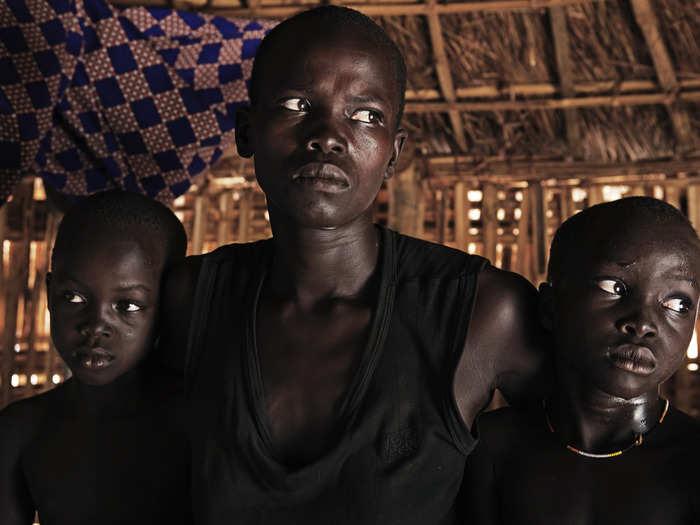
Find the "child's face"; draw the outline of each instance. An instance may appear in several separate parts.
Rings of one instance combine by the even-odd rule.
[[[148,257],[142,247],[133,240],[123,238],[108,241],[97,239],[88,242],[83,239],[75,243],[69,253],[63,253],[56,259],[52,274],[47,278],[51,321],[51,335],[56,348],[77,379],[85,384],[102,385],[111,382],[140,362],[152,345],[155,332],[161,265]]]
[[[267,197],[271,213],[307,227],[332,228],[346,224],[369,210],[384,179],[391,175],[405,136],[404,130],[396,130],[399,95],[394,73],[395,67],[385,52],[350,31],[328,31],[312,26],[305,29],[300,27],[293,45],[272,52],[266,60],[256,106],[238,130],[239,150],[244,155],[254,155],[256,176]]]
[[[562,285],[556,285],[553,294],[553,330],[560,356],[593,386],[609,394],[628,399],[654,390],[681,365],[693,332],[697,312],[699,295],[698,286],[699,265],[697,247],[688,231],[679,226],[625,225],[622,217],[620,223],[615,224],[616,235],[598,235],[598,242],[590,245],[575,268],[566,269]]]

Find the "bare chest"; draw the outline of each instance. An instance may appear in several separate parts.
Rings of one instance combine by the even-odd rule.
[[[268,306],[262,303],[258,313],[256,340],[260,376],[264,394],[264,408],[275,452],[283,462],[304,464],[323,454],[332,442],[347,394],[363,372],[361,365],[371,329],[371,310],[365,306],[349,305],[312,313],[284,312],[272,305]]]
[[[625,523],[635,523],[649,525],[667,525],[688,523],[691,512],[688,504],[689,486],[696,483],[687,478],[682,468],[673,468],[659,455],[652,453],[601,459],[589,459],[576,456],[567,451],[559,451],[548,456],[538,456],[537,461],[524,459],[506,467],[503,473],[501,494],[512,494],[512,500],[508,505],[501,505],[505,524],[525,523],[587,525],[603,525]]]

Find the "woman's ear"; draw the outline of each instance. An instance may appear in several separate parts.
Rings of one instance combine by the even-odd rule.
[[[254,153],[253,143],[251,139],[251,133],[252,129],[251,120],[251,110],[250,106],[243,106],[238,108],[236,113],[235,136],[238,154],[242,157],[247,158],[251,157]]]
[[[394,137],[392,155],[387,166],[384,177],[385,179],[389,179],[394,175],[399,158],[400,155],[407,137],[407,132],[403,128],[399,128]]]
[[[539,288],[538,311],[538,317],[541,325],[549,332],[553,332],[554,316],[554,304],[553,290],[551,284],[546,282],[540,284]]]

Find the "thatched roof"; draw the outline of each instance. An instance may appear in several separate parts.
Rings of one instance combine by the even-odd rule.
[[[700,8],[695,0],[492,0],[438,3],[430,0],[413,3],[345,3],[372,16],[395,40],[405,55],[409,72],[405,124],[412,136],[412,149],[420,156],[468,155],[476,164],[484,159],[539,159],[586,162],[630,162],[652,159],[697,159],[700,155],[700,43]],[[173,2],[176,7],[226,15],[281,18],[315,4],[302,0],[196,0]],[[120,0],[121,4],[174,5],[167,0]]]

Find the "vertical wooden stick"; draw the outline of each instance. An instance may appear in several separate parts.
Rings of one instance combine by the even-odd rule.
[[[532,274],[531,258],[529,253],[530,237],[529,231],[531,222],[530,218],[530,192],[529,188],[522,189],[523,198],[520,204],[521,215],[518,226],[519,232],[517,242],[518,250],[517,254],[518,260],[518,272],[530,280],[534,281]]]
[[[465,202],[465,185],[462,181],[455,184],[454,191],[454,216],[455,238],[455,242],[457,249],[466,251],[466,237]]]
[[[232,229],[232,222],[231,215],[233,200],[231,192],[225,191],[219,195],[219,210],[222,215],[217,227],[217,242],[219,246],[227,244],[230,242],[230,233]]]
[[[687,187],[688,218],[694,228],[698,231],[700,227],[700,193],[697,185],[692,184]]]
[[[680,209],[680,187],[672,184],[664,186],[664,200],[675,207]]]
[[[203,253],[204,240],[206,229],[206,219],[205,196],[200,194],[195,197],[194,202],[194,219],[193,223],[192,252],[194,256]]]
[[[543,188],[540,182],[533,182],[530,187],[532,228],[534,258],[533,265],[533,276],[535,281],[539,281],[543,280],[546,272],[546,224],[544,195]]]
[[[497,223],[496,211],[497,205],[497,191],[495,185],[487,182],[483,184],[482,195],[481,217],[483,232],[483,240],[484,246],[483,255],[487,258],[494,264],[496,260],[496,245]]]
[[[246,188],[241,191],[241,196],[239,200],[239,211],[238,234],[237,242],[242,243],[248,242],[248,236],[250,217],[252,191]]]

